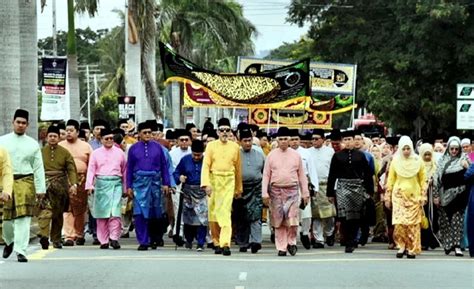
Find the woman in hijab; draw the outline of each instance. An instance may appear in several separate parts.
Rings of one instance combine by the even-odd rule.
[[[427,217],[429,221],[429,228],[421,230],[421,242],[423,250],[428,250],[428,248],[434,249],[439,246],[438,240],[435,236],[439,230],[438,221],[438,214],[437,210],[433,207],[433,177],[436,171],[436,163],[434,159],[434,150],[432,145],[428,143],[423,143],[419,148],[419,155],[422,159],[425,165],[426,182],[428,202],[424,206],[424,212]]]
[[[466,155],[461,152],[461,140],[457,137],[451,137],[448,141],[446,151],[439,161],[434,180],[434,204],[439,207],[439,222],[441,234],[441,243],[443,244],[446,255],[449,255],[451,251],[455,250],[455,255],[460,257],[464,256],[461,250],[461,240],[463,236],[463,223],[465,211],[468,201],[468,194],[464,177],[465,172],[469,165],[469,161]]]
[[[421,253],[421,246],[420,227],[422,216],[422,206],[427,202],[426,193],[426,180],[424,164],[420,157],[415,154],[412,140],[407,136],[401,137],[398,145],[399,149],[395,155],[390,167],[385,198],[385,205],[389,208],[393,207],[392,212],[392,221],[395,226],[394,235],[395,242],[399,250],[396,255],[397,258],[402,258],[407,253],[407,258],[414,259],[417,255]]]

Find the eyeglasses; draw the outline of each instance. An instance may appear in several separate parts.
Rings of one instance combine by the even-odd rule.
[[[181,142],[186,142],[190,140],[187,138],[183,138],[178,140]]]
[[[319,140],[323,138],[320,137],[312,137],[312,140]]]
[[[102,139],[106,140],[104,141],[108,141],[113,140],[113,137],[107,137]]]
[[[222,132],[229,132],[232,130],[229,128],[219,128],[219,131]]]
[[[459,151],[459,147],[450,147],[450,150],[453,151]]]
[[[278,140],[282,141],[286,141],[290,138],[286,137],[278,137]]]
[[[148,134],[152,134],[152,132],[150,131],[143,131],[140,133],[146,134],[144,135]]]

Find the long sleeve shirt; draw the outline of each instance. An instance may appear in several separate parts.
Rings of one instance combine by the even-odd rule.
[[[240,151],[241,156],[242,174],[242,178],[243,182],[252,182],[261,181],[263,176],[263,170],[265,162],[265,157],[263,153],[257,150],[252,147],[250,151],[246,153],[242,148]]]
[[[320,147],[322,148],[315,148],[313,147],[308,150],[310,156],[308,162],[308,167],[313,166],[316,171],[320,181],[327,181],[329,173],[330,166],[332,158],[335,152],[332,148],[325,146]]]
[[[95,150],[101,147],[102,147],[102,145],[101,141],[97,139],[94,137],[93,139],[89,141],[89,145],[91,146],[93,150]]]
[[[74,159],[76,166],[78,174],[84,174],[87,172],[88,162],[93,150],[91,146],[86,142],[78,139],[73,143],[66,140],[58,143],[65,148],[70,152]]]
[[[210,175],[214,172],[233,172],[235,175],[235,192],[242,192],[242,185],[241,162],[240,155],[240,146],[234,142],[228,141],[225,143],[219,140],[216,140],[209,143],[206,147],[201,177],[201,187],[210,186]]]
[[[151,141],[147,142],[141,141],[131,146],[128,153],[127,172],[127,176],[126,181],[127,185],[127,189],[132,188],[133,180],[133,174],[138,171],[155,171],[160,173],[162,177],[162,185],[170,186],[170,176],[165,155],[160,144],[156,142]]]
[[[308,173],[308,163],[309,155],[307,149],[304,148],[300,146],[296,149],[296,151],[301,157],[303,164],[304,173],[307,175]]]
[[[94,151],[91,156],[88,167],[86,184],[85,188],[88,190],[90,189],[94,189],[94,179],[98,176],[118,176],[124,179],[126,175],[126,164],[124,152],[120,149],[116,147],[106,148],[102,146]]]
[[[327,197],[335,197],[335,185],[337,179],[363,179],[363,184],[367,194],[372,195],[374,190],[372,169],[370,167],[364,153],[358,150],[353,150],[345,149],[334,154],[331,162],[327,187]]]
[[[34,139],[26,135],[18,135],[14,133],[11,133],[0,137],[0,146],[4,147],[9,153],[13,169],[13,175],[23,175],[34,174],[34,181],[35,189],[37,194],[42,194],[46,193],[46,188],[45,175],[41,153],[39,145]]]
[[[269,196],[269,187],[274,186],[283,187],[295,185],[299,185],[303,197],[309,197],[308,181],[303,168],[303,164],[301,156],[293,149],[289,148],[284,151],[278,148],[272,151],[267,157],[264,168],[262,184],[262,196],[265,198]]]
[[[180,161],[183,157],[192,153],[191,149],[189,146],[187,150],[183,150],[179,147],[176,147],[172,149],[171,150],[169,153],[171,157],[172,161],[173,171],[177,167]]]
[[[173,174],[176,184],[180,184],[180,176],[182,175],[187,177],[185,184],[192,185],[200,185],[201,181],[201,175],[203,162],[202,160],[197,162],[193,160],[192,155],[185,155],[181,160],[177,166]]]
[[[0,192],[3,192],[2,191],[10,196],[12,195],[13,185],[13,172],[9,154],[5,149],[1,148],[0,149]]]
[[[172,163],[172,159],[170,154],[166,147],[159,143],[157,144],[159,144],[166,159],[166,164],[170,181],[170,186],[172,187],[176,187],[176,183],[173,176],[174,171],[174,167]]]
[[[69,182],[72,185],[78,183],[77,176],[77,171],[75,163],[73,158],[69,151],[63,147],[58,145],[54,147],[47,145],[42,148],[42,153],[44,168],[46,172],[51,171],[63,171],[67,174]]]

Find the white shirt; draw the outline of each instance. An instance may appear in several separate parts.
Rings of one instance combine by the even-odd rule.
[[[314,187],[317,192],[319,189],[319,179],[317,171],[309,166],[310,158],[310,151],[300,146],[295,150],[300,154],[303,163],[303,167],[305,175],[309,176],[309,180]]]
[[[327,181],[328,176],[329,174],[329,170],[332,158],[335,152],[333,148],[329,147],[323,145],[321,148],[315,148],[313,147],[308,149],[309,153],[308,167],[316,170],[319,177],[320,181]]]
[[[181,159],[185,156],[192,153],[191,148],[189,146],[187,150],[183,150],[179,147],[174,147],[169,153],[171,157],[172,160],[173,170],[174,171],[178,165]]]

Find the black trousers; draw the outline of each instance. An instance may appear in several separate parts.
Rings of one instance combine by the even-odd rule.
[[[356,243],[355,242],[360,225],[360,221],[359,219],[355,219],[351,220],[342,219],[341,222],[341,228],[344,238],[346,248],[347,247],[355,247]]]
[[[169,224],[168,221],[167,217],[162,217],[164,218],[154,219],[149,219],[148,222],[148,227],[150,242],[152,243],[156,242],[163,241],[163,235],[164,235]]]

